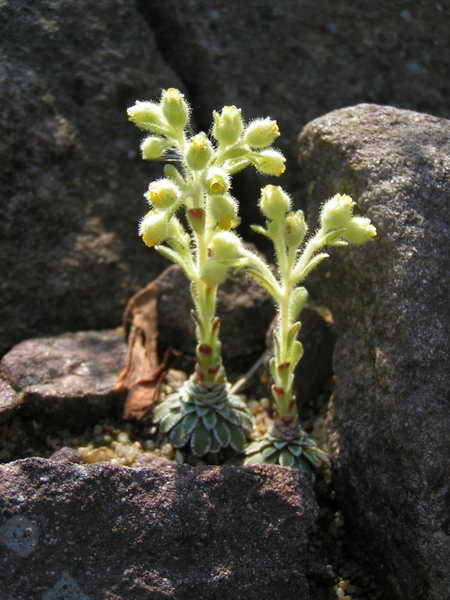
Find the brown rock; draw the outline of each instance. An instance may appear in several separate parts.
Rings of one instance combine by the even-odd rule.
[[[310,598],[306,576],[308,538],[311,533],[317,510],[310,485],[297,470],[271,466],[194,469],[182,466],[130,469],[106,465],[84,466],[51,462],[44,459],[27,459],[0,466],[0,527],[2,592],[4,600],[29,600],[38,591],[45,600],[73,597],[89,600],[104,598],[143,600],[149,598],[174,598],[186,600],[261,600]]]
[[[450,467],[449,338],[448,297],[449,247],[448,178],[450,171],[450,122],[429,115],[368,104],[335,111],[309,124],[300,135],[300,156],[311,191],[308,208],[315,215],[323,200],[337,192],[350,193],[357,203],[357,213],[369,216],[377,227],[378,237],[373,243],[360,247],[331,249],[332,259],[321,265],[309,285],[334,314],[338,337],[334,358],[336,385],[334,409],[330,417],[337,494],[352,535],[386,584],[388,598],[440,600],[449,596],[450,586]]]
[[[116,377],[125,359],[126,350],[121,329],[107,331],[70,333],[52,338],[37,338],[22,342],[5,355],[0,363],[0,372],[14,390],[18,399],[17,406],[21,405],[21,414],[41,419],[58,420],[65,423],[75,420],[86,423],[95,423],[99,418],[115,413],[119,410],[123,396],[114,391]]]
[[[135,4],[120,0],[98,0],[93,4],[85,0],[69,3],[59,0],[36,0],[32,6],[7,0],[0,3],[0,36],[2,40],[2,59],[0,65],[0,94],[3,99],[0,120],[0,161],[2,165],[0,220],[0,263],[2,267],[2,318],[0,322],[0,354],[23,339],[85,328],[105,328],[117,325],[128,296],[161,270],[166,262],[156,253],[150,254],[137,237],[137,221],[145,211],[144,191],[151,176],[160,176],[160,164],[145,164],[138,155],[141,133],[127,121],[125,109],[137,99],[146,99],[150,92],[157,96],[162,87],[183,85],[161,57],[152,33],[141,18]]]

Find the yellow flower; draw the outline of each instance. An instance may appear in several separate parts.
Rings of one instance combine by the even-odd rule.
[[[277,122],[268,118],[264,119],[257,119],[250,123],[246,129],[244,135],[244,141],[252,147],[255,148],[265,148],[271,145],[277,138],[280,134]]]
[[[252,159],[258,171],[266,175],[281,176],[285,171],[285,157],[278,151],[272,149],[268,149],[262,151]]]
[[[138,231],[145,244],[150,247],[162,243],[168,236],[169,232],[169,228],[167,214],[160,211],[150,210],[140,222]]]
[[[176,185],[167,179],[161,179],[150,183],[148,191],[144,195],[151,205],[160,209],[167,209],[173,206],[177,200],[180,193]]]

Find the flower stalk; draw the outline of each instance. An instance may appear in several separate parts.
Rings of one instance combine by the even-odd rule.
[[[328,461],[326,454],[301,428],[294,389],[295,369],[303,354],[303,347],[297,336],[301,326],[298,316],[308,300],[307,291],[301,284],[309,273],[329,255],[320,250],[326,246],[344,246],[350,243],[362,244],[370,240],[377,234],[369,219],[352,215],[354,203],[350,196],[337,194],[325,203],[322,209],[319,230],[304,244],[307,228],[302,211],[290,212],[291,202],[289,197],[281,187],[267,186],[261,192],[260,207],[266,219],[266,228],[253,226],[254,230],[272,240],[278,270],[277,277],[268,276],[268,267],[250,251],[246,251],[246,269],[272,296],[277,306],[278,314],[274,338],[273,357],[270,362],[272,382],[272,394],[276,410],[275,419],[271,430],[266,435],[250,444],[246,449],[246,464],[266,462],[289,466],[298,466],[314,477],[313,469]]]
[[[150,209],[139,224],[139,233],[144,243],[180,266],[190,282],[194,309],[192,313],[196,328],[196,364],[194,372],[180,391],[171,395],[156,407],[153,418],[175,447],[187,447],[196,457],[230,448],[239,453],[243,451],[251,422],[245,404],[231,392],[222,361],[219,319],[216,314],[217,291],[232,267],[243,267],[245,252],[240,239],[233,230],[240,223],[237,200],[231,195],[231,176],[251,164],[262,173],[279,176],[284,170],[285,159],[281,153],[270,147],[279,134],[277,123],[269,118],[256,120],[246,126],[242,119],[240,110],[233,106],[224,107],[220,113],[213,112],[212,140],[203,131],[189,137],[190,108],[182,93],[174,89],[163,90],[160,102],[138,102],[127,110],[130,121],[149,134],[141,144],[143,160],[161,159],[169,155],[179,160],[179,169],[170,163],[164,166],[164,178],[151,183],[145,195]],[[188,230],[176,216],[179,210],[184,210]]]

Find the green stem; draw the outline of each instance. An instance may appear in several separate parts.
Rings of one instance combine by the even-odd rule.
[[[196,350],[196,363],[194,379],[196,383],[211,386],[224,383],[225,377],[221,355],[221,344],[219,338],[219,331],[220,325],[219,320],[216,316],[217,286],[209,286],[199,278],[208,259],[208,245],[211,232],[209,227],[205,226],[202,232],[194,233],[196,240],[196,265],[197,279],[195,283],[197,290],[195,301],[196,315],[200,325],[197,329],[198,335],[198,344]]]

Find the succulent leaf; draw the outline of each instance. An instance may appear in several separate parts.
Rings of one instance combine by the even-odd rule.
[[[260,464],[264,463],[264,460],[261,453],[257,453],[247,457],[244,461],[244,465],[249,465]]]
[[[294,466],[296,461],[295,462],[295,457],[287,450],[283,450],[280,454],[279,459],[279,463],[281,466],[288,467]]]
[[[209,432],[203,424],[199,421],[192,434],[190,442],[191,449],[194,456],[199,457],[203,456],[209,452],[211,445],[211,437]]]
[[[215,426],[217,422],[217,416],[215,412],[211,410],[202,417],[202,421],[205,427],[209,430],[213,429]]]
[[[266,438],[262,438],[262,439],[251,442],[247,447],[245,451],[245,454],[250,455],[260,451],[261,450],[270,444],[269,440]]]
[[[180,412],[173,412],[169,411],[161,420],[159,424],[159,428],[162,433],[165,433],[169,431],[183,418],[183,414]]]
[[[169,441],[174,447],[179,448],[185,445],[188,441],[191,435],[191,431],[187,430],[185,426],[185,419],[180,422],[170,431],[169,436]]]
[[[170,403],[166,400],[156,406],[153,412],[153,417],[152,417],[154,422],[157,423],[170,412]]]
[[[213,431],[214,435],[221,445],[223,447],[227,447],[230,443],[231,437],[230,430],[227,424],[223,419],[219,418],[217,423]]]
[[[235,427],[231,425],[229,426],[230,434],[230,445],[236,452],[241,453],[245,447],[246,439],[241,427]]]
[[[264,462],[267,462],[269,458],[275,454],[278,454],[279,450],[273,445],[269,445],[271,446],[268,446],[261,452]]]
[[[303,450],[302,451],[302,447],[303,446],[290,444],[288,447],[289,452],[296,457],[298,457],[302,454]]]

